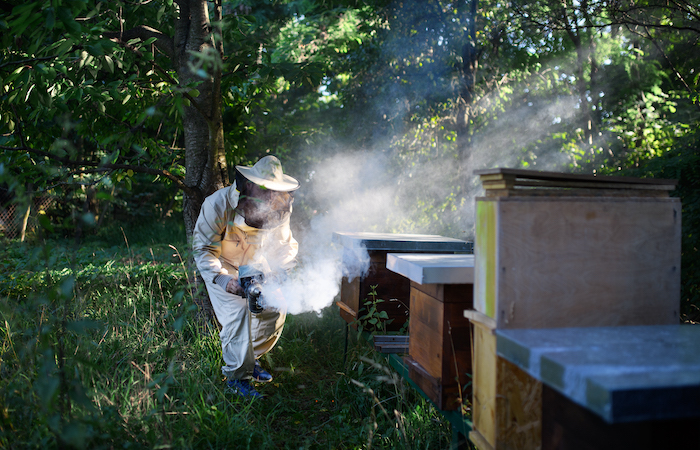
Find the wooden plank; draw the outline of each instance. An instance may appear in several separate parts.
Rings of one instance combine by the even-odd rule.
[[[416,361],[409,355],[404,357],[404,362],[408,371],[409,378],[421,389],[428,399],[432,401],[438,409],[443,409],[448,410],[451,408],[445,408],[446,405],[443,405],[443,397],[441,380],[436,378],[431,374],[429,373]]]
[[[425,394],[435,405],[439,410],[446,411],[451,411],[460,410],[463,401],[468,401],[468,397],[464,398],[460,396],[462,386],[452,379],[452,381],[442,378],[437,378],[426,371],[427,370],[409,355],[404,357],[404,362],[408,370],[409,377]]]
[[[443,330],[444,304],[422,292],[414,290],[411,293],[411,304],[412,316],[409,325],[411,339],[409,343],[409,353],[433,378],[441,378],[444,354],[443,349]]]
[[[409,335],[373,335],[373,341],[375,348],[382,353],[408,353],[409,347]]]
[[[472,416],[474,428],[489,446],[495,447],[496,441],[496,372],[497,368],[496,339],[492,329],[479,322],[473,322],[474,338],[474,355],[472,364],[473,372]]]
[[[490,317],[495,318],[496,310],[497,288],[496,282],[497,278],[497,273],[498,215],[499,202],[481,200],[476,202],[476,218],[475,227],[476,235],[474,301],[474,308]]]
[[[480,181],[499,181],[507,179],[512,179],[513,181],[516,177],[515,175],[511,175],[500,172],[490,173],[483,173],[486,171],[475,171],[474,173],[479,175]]]
[[[378,343],[382,344],[397,343],[407,344],[409,340],[409,335],[374,335],[373,340],[376,345]]]
[[[624,183],[591,182],[571,181],[530,180],[529,180],[505,180],[483,181],[482,185],[485,190],[509,189],[520,188],[561,188],[578,189],[582,188],[589,189],[613,189],[646,190],[671,191],[675,189],[675,185],[640,184]]]
[[[480,179],[488,181],[501,179],[526,179],[537,180],[562,181],[626,184],[657,185],[676,185],[678,180],[669,179],[604,176],[555,172],[526,170],[524,169],[500,168],[474,170],[474,174],[479,175]]]
[[[669,191],[658,189],[613,189],[601,188],[597,189],[583,188],[521,188],[513,189],[486,189],[484,192],[486,198],[511,197],[594,197],[600,198],[605,197],[633,197],[637,198],[658,197],[669,198]]]
[[[466,397],[471,398],[472,386],[471,388],[473,370],[472,361],[472,327],[470,321],[463,317],[463,305],[456,303],[445,303],[446,317],[446,333],[443,337],[443,353],[445,357],[443,361],[442,376],[443,380],[458,380],[459,385],[464,389],[465,386],[471,386],[463,392]]]
[[[419,284],[411,281],[411,290],[414,290],[422,292],[444,303],[460,303],[466,308],[472,308],[474,295],[473,284]]]
[[[673,198],[641,198],[596,200],[580,198],[543,199],[539,198],[501,198],[483,203],[494,203],[495,217],[489,217],[497,225],[494,260],[498,262],[493,272],[492,286],[481,294],[494,296],[495,306],[475,298],[475,308],[496,319],[498,328],[530,328],[678,324],[680,299],[680,275],[681,209],[680,200]],[[479,265],[480,253],[477,248],[477,270]]]
[[[347,277],[343,277],[341,281],[341,288],[340,299],[337,303],[340,309],[340,316],[348,323],[352,323],[356,321],[358,317],[357,314],[359,307],[360,277],[355,277],[352,281],[348,281]]]
[[[497,357],[496,419],[496,427],[497,431],[496,448],[531,449],[540,449],[542,444],[542,383],[531,377],[515,365],[502,358]]]
[[[392,353],[401,354],[408,353],[409,348],[407,343],[403,344],[397,343],[385,343],[383,344],[375,344],[375,349],[381,353]]]
[[[484,181],[482,184],[485,189],[510,189],[514,187],[560,188],[576,188],[599,189],[615,189],[652,190],[671,191],[675,189],[675,185],[649,184],[618,183],[608,182],[559,181],[541,180],[504,180],[502,181]]]
[[[465,386],[453,380],[448,380],[444,378],[436,378],[430,374],[419,364],[408,355],[405,359],[409,372],[409,376],[426,394],[431,401],[435,404],[438,409],[445,411],[460,411],[463,403],[469,403],[471,390],[465,389]]]
[[[478,311],[471,309],[465,309],[463,312],[464,317],[468,319],[472,322],[476,322],[480,323],[487,328],[492,330],[496,330],[496,320]]]
[[[493,450],[494,448],[483,436],[478,430],[472,430],[469,434],[469,438],[472,443],[476,446],[478,450]]]
[[[342,312],[348,315],[354,319],[352,320],[356,319],[357,315],[355,311],[347,305],[341,301],[336,302]]]
[[[418,291],[423,293],[440,301],[444,301],[444,292],[445,284],[421,284],[411,281],[411,291]]]
[[[496,341],[493,328],[485,324],[493,320],[484,315],[484,323],[474,320],[474,346],[472,418],[476,434],[469,437],[480,448],[506,449],[517,448],[537,449],[541,447],[541,439],[542,383],[531,377],[515,365],[496,355]]]

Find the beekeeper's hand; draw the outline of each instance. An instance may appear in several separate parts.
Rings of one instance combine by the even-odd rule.
[[[239,283],[237,279],[232,278],[228,283],[226,287],[226,291],[232,294],[242,296],[244,295],[244,290],[240,284]]]

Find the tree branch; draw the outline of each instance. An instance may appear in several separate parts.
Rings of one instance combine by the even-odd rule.
[[[57,55],[52,55],[54,56],[39,57],[20,60],[10,61],[0,64],[0,68],[10,65],[16,65],[16,66],[34,63],[38,61],[44,61],[51,60],[57,58]]]
[[[169,58],[174,59],[175,55],[174,52],[173,39],[160,31],[145,25],[141,25],[131,29],[115,32],[106,32],[102,35],[122,45],[130,40],[137,38],[145,41],[150,38],[156,37],[155,46]]]
[[[39,156],[45,157],[69,167],[75,168],[86,167],[85,169],[78,169],[72,173],[92,173],[104,171],[127,170],[131,170],[138,173],[143,173],[162,176],[174,182],[177,187],[190,195],[202,198],[199,189],[185,185],[183,178],[163,169],[155,169],[150,167],[127,164],[118,164],[79,160],[73,160],[69,158],[56,155],[46,151],[34,149],[26,146],[22,147],[12,147],[0,146],[0,150],[20,152],[25,152]]]

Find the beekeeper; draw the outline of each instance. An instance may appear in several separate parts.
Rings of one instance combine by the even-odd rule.
[[[221,370],[227,378],[227,384],[236,393],[247,398],[256,398],[261,396],[251,384],[251,380],[262,382],[272,381],[272,376],[260,366],[258,359],[273,348],[281,334],[287,312],[267,308],[261,313],[251,314],[238,277],[238,268],[248,265],[265,268],[266,276],[282,274],[293,267],[299,245],[291,234],[290,223],[294,191],[300,187],[297,180],[283,173],[281,162],[274,156],[264,156],[253,167],[237,166],[235,184],[219,190],[205,199],[193,233],[193,246],[195,261],[205,283],[216,316],[222,327],[220,335],[224,365]]]

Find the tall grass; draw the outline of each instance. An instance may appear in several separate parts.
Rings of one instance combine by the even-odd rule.
[[[32,247],[15,242],[5,242],[0,253],[0,448],[246,448],[261,449],[314,448],[343,449],[366,448],[449,448],[451,428],[430,405],[387,368],[367,345],[350,334],[349,352],[344,356],[345,325],[334,306],[322,313],[289,316],[286,328],[276,348],[262,362],[274,375],[274,381],[258,388],[267,397],[261,401],[244,401],[227,392],[220,370],[221,356],[217,328],[199,324],[179,252],[186,253],[184,242],[171,246],[156,239],[145,239],[147,245],[129,241],[128,230],[106,240],[95,237],[78,248],[70,241],[52,241]]]

